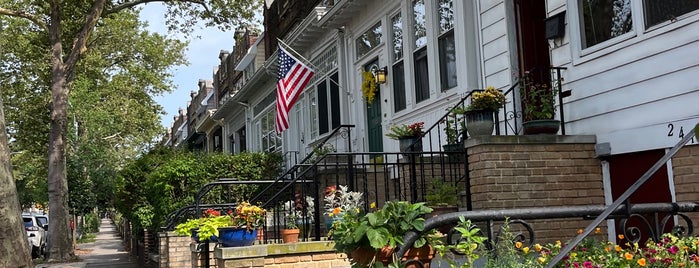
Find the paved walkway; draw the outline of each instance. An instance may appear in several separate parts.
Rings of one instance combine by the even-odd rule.
[[[130,257],[128,253],[123,249],[122,242],[116,231],[115,227],[109,219],[102,219],[96,238],[95,242],[82,244],[77,245],[79,249],[90,251],[87,255],[81,255],[81,262],[54,264],[40,264],[35,267],[40,268],[48,267],[52,268],[89,268],[93,267],[97,268],[101,267],[134,268],[138,267],[136,260]]]

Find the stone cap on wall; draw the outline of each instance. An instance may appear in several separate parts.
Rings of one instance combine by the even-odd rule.
[[[516,136],[512,135],[488,136],[478,136],[467,139],[464,144],[465,148],[469,148],[474,146],[486,144],[492,145],[493,144],[596,144],[596,135],[520,135]]]
[[[304,253],[325,252],[333,252],[335,251],[334,247],[335,243],[331,241],[313,241],[309,242],[303,242],[283,244],[271,244],[255,245],[244,247],[217,247],[214,252],[214,257],[218,259],[236,259],[258,257],[264,257],[278,255],[283,255]]]

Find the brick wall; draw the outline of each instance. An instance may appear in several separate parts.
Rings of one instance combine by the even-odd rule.
[[[595,139],[590,136],[535,135],[537,136],[496,136],[472,139],[468,140],[466,145],[469,157],[469,169],[471,180],[473,210],[561,206],[594,205],[604,205],[604,198],[601,166],[594,153]],[[578,229],[586,227],[589,222],[576,219],[566,220],[545,220],[529,221],[534,229],[538,242],[550,242],[556,240],[566,241],[575,236]]]
[[[695,202],[699,201],[699,145],[694,145],[692,146],[686,146],[680,150],[672,159],[672,171],[674,175],[674,180],[676,195],[676,200],[679,202]],[[699,213],[689,213],[690,218],[695,222],[699,222]]]
[[[349,267],[350,265],[345,254],[337,253],[334,250],[334,243],[326,241],[315,241],[313,242],[302,242],[291,244],[279,244],[257,245],[246,247],[239,247],[217,248],[215,252],[215,256],[218,267],[232,268],[237,267],[260,267],[283,268],[303,267],[316,268],[345,267]]]
[[[159,268],[190,268],[193,266],[192,257],[192,253],[190,247],[192,241],[191,237],[178,235],[173,232],[162,232],[157,234],[160,242],[159,253]]]

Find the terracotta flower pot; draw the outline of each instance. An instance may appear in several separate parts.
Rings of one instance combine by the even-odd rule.
[[[300,230],[298,229],[282,229],[281,232],[282,239],[284,243],[294,243],[298,242],[298,238],[300,233]]]

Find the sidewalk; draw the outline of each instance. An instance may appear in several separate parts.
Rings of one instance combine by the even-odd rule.
[[[138,267],[136,260],[132,259],[129,255],[123,248],[121,240],[118,236],[114,226],[109,219],[102,219],[98,234],[97,232],[95,242],[82,244],[78,244],[78,248],[85,251],[90,251],[85,255],[80,255],[81,261],[79,262],[52,264],[39,264],[35,268],[80,268],[103,267],[130,268],[134,268]]]

